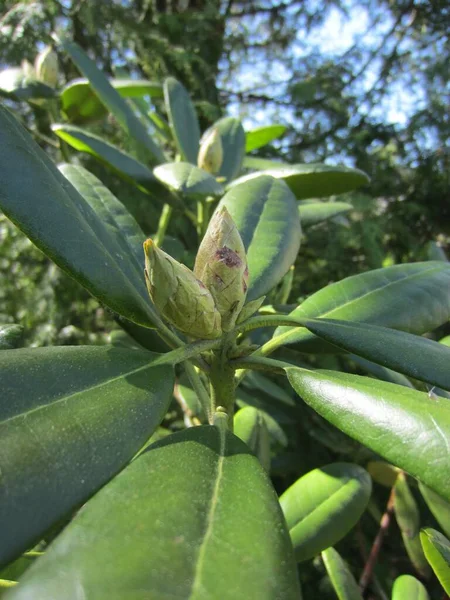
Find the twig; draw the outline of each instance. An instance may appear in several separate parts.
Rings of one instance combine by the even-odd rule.
[[[386,507],[386,509],[380,521],[380,527],[376,536],[359,582],[361,592],[363,595],[367,587],[373,574],[373,572],[382,544],[384,538],[390,525],[391,519],[394,509],[394,501],[395,495],[394,488],[392,488]]]

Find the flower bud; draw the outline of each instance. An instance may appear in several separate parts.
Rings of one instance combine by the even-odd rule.
[[[217,128],[214,128],[205,135],[201,141],[197,163],[199,168],[203,169],[203,170],[213,174],[218,173],[223,161],[223,148],[220,133]]]
[[[165,320],[172,324],[181,331],[190,336],[203,339],[213,339],[221,336],[221,317],[215,306],[213,298],[211,294],[202,282],[198,280],[190,270],[167,254],[155,245],[149,238],[144,244],[145,260],[145,275],[147,287],[152,301]]]
[[[51,87],[56,87],[58,80],[58,60],[57,55],[53,50],[51,46],[47,46],[36,58],[35,62],[36,78]]]
[[[230,331],[234,326],[237,318],[245,302],[248,284],[248,275],[247,260],[243,242],[235,224],[225,207],[221,207],[216,212],[210,222],[197,254],[194,270],[195,276],[202,281],[211,293],[221,317],[222,331]]]

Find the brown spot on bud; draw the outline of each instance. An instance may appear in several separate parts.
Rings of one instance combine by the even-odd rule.
[[[242,282],[243,286],[242,285],[244,294],[246,294],[248,287],[245,279],[244,278]]]
[[[239,268],[242,264],[242,260],[237,253],[228,247],[224,246],[215,252],[215,257],[225,264],[228,268]]]

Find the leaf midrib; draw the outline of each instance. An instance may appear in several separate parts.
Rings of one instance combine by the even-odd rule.
[[[217,463],[216,475],[211,499],[210,508],[207,516],[205,532],[198,552],[193,581],[189,598],[194,600],[201,585],[202,572],[206,553],[207,546],[212,535],[214,520],[219,498],[219,490],[223,474],[223,467],[225,455],[225,447],[226,443],[225,432],[218,430],[220,438],[220,446],[219,457]]]

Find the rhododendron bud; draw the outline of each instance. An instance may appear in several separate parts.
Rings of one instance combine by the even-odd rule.
[[[223,161],[223,150],[220,132],[215,127],[205,135],[201,141],[197,164],[203,170],[213,174],[218,173]]]
[[[211,293],[221,317],[222,331],[230,331],[234,326],[245,301],[248,283],[248,274],[247,261],[244,244],[235,224],[225,207],[221,207],[216,212],[209,225],[197,255],[194,269],[194,273],[206,286]]]
[[[213,297],[204,284],[195,277],[193,272],[156,246],[152,240],[148,239],[144,244],[145,260],[145,275],[147,287],[152,301],[164,319],[189,336],[204,339],[213,339],[222,335],[220,314],[216,308]]]
[[[57,54],[53,51],[52,47],[48,46],[36,57],[35,66],[36,75],[37,79],[50,86],[51,87],[56,87],[58,80],[58,61]]]

